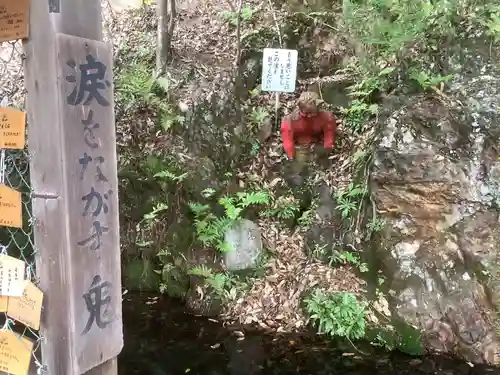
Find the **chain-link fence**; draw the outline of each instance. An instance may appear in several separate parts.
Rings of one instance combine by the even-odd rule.
[[[27,264],[26,277],[36,285],[38,284],[35,271],[35,257],[36,249],[34,245],[33,230],[34,223],[31,206],[32,192],[30,185],[30,177],[28,144],[26,140],[25,150],[0,150],[0,183],[5,185],[21,193],[22,197],[22,212],[23,224],[22,228],[0,227],[0,253],[8,255],[22,260]],[[24,110],[25,91],[24,86],[24,68],[23,64],[24,58],[23,48],[21,41],[0,43],[0,106]],[[40,356],[40,346],[42,338],[39,333],[9,318],[6,313],[1,313],[3,331],[10,330],[20,338],[25,337],[34,341],[33,358],[30,367],[30,374],[41,374],[44,369]]]

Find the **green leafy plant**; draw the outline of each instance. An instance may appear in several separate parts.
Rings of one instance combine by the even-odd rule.
[[[325,258],[328,256],[329,250],[329,246],[325,245],[323,245],[315,244],[315,245],[312,251],[312,256],[319,259]]]
[[[367,223],[366,228],[367,231],[369,235],[382,231],[386,223],[384,219],[378,217],[374,217]]]
[[[156,220],[161,213],[167,210],[168,210],[169,206],[167,204],[163,203],[157,203],[154,207],[152,211],[148,213],[143,216],[143,220],[149,223],[150,224]]]
[[[481,24],[486,27],[486,34],[493,38],[493,43],[498,43],[500,40],[500,6],[496,6],[491,9],[493,13],[489,15],[489,18],[483,19],[481,20]]]
[[[146,65],[139,62],[128,67],[122,72],[118,76],[116,89],[117,103],[121,104],[127,112],[140,107],[148,107],[156,110],[157,114],[158,123],[164,131],[168,131],[175,123],[183,123],[185,119],[182,115],[176,114],[171,105],[165,99],[170,97],[171,84],[171,80],[165,77],[154,77],[151,69]]]
[[[154,177],[163,179],[167,180],[171,180],[176,182],[180,182],[184,180],[188,175],[188,173],[182,173],[184,174],[177,175],[169,171],[165,170],[154,174]]]
[[[387,76],[394,71],[394,67],[387,67],[382,69],[375,74],[365,71],[358,71],[362,78],[360,82],[348,87],[348,94],[352,99],[348,108],[341,108],[341,112],[345,115],[345,125],[354,132],[359,133],[365,129],[369,118],[374,115],[377,115],[379,110],[378,105],[374,103],[370,103],[373,93],[379,90],[382,90],[387,80]]]
[[[135,106],[144,104],[149,102],[150,98],[154,95],[152,91],[154,84],[154,78],[150,70],[146,65],[138,63],[127,67],[117,78],[116,90],[117,102],[123,105],[128,110]]]
[[[360,66],[370,77],[374,77],[381,66],[389,64],[393,67],[408,66],[417,63],[431,66],[430,55],[447,47],[450,40],[463,39],[483,33],[493,37],[493,42],[498,41],[498,31],[500,23],[498,15],[500,8],[495,2],[479,2],[475,0],[460,0],[416,2],[412,0],[342,0],[343,22],[345,30],[355,41],[355,46],[360,62]],[[419,77],[426,84],[432,84],[425,77]],[[434,78],[433,74],[425,73]]]
[[[337,263],[344,264],[348,263],[356,267],[363,273],[368,271],[368,267],[367,263],[361,261],[360,257],[352,252],[346,251],[342,251],[334,250],[331,256],[331,260],[330,264]]]
[[[386,84],[387,78],[395,69],[394,67],[388,66],[374,72],[361,69],[358,66],[357,70],[357,74],[361,74],[361,78],[359,82],[352,85],[348,87],[348,95],[353,98],[357,99],[361,101],[366,101],[372,96],[374,92],[382,90]]]
[[[241,12],[240,17],[241,23],[249,23],[253,20],[255,16],[258,11],[250,7],[246,6],[245,6],[241,8]],[[234,26],[236,26],[238,21],[238,15],[236,12],[230,11],[225,11],[221,13],[222,18],[227,22]]]
[[[213,247],[222,252],[227,252],[232,250],[229,245],[225,242],[224,237],[225,233],[241,218],[245,209],[251,206],[268,204],[270,200],[268,192],[262,191],[256,192],[240,192],[233,196],[225,196],[218,199],[218,203],[224,208],[224,215],[219,217],[212,213],[210,204],[190,203],[189,205],[196,218],[194,222],[198,240],[202,242],[205,246]]]
[[[185,297],[186,292],[188,289],[189,281],[186,276],[185,267],[185,259],[182,254],[175,254],[168,248],[160,250],[157,254],[162,268],[154,271],[161,276],[161,281],[159,287],[160,293],[164,293],[174,298],[181,298]]]
[[[387,351],[390,352],[394,350],[396,346],[394,341],[395,341],[393,336],[395,335],[390,332],[382,331],[379,331],[370,343],[373,346],[382,348]]]
[[[350,107],[346,109],[342,109],[342,112],[345,116],[345,120],[346,126],[354,132],[359,133],[363,131],[369,116],[374,115],[378,113],[378,104],[368,104],[358,99],[354,99],[351,103]]]
[[[270,115],[268,111],[261,107],[256,107],[258,108],[253,108],[251,113],[249,115],[249,123],[255,128],[259,128],[263,123]]]
[[[391,78],[395,78],[399,86],[406,77],[409,66],[420,65],[420,71],[410,71],[410,79],[415,80],[424,89],[435,89],[452,79],[452,75],[440,75],[434,60],[436,52],[448,49],[450,40],[463,39],[470,37],[476,37],[482,33],[492,37],[493,44],[499,40],[499,5],[491,2],[479,2],[475,0],[460,0],[416,2],[412,0],[342,0],[342,24],[344,31],[352,41],[358,60],[350,67],[358,78],[360,82],[350,88],[352,100],[349,107],[342,109],[345,115],[345,126],[355,132],[360,132],[364,130],[370,116],[377,115],[377,109],[374,105],[374,93],[388,87]],[[392,74],[396,70],[398,75]]]
[[[430,88],[434,88],[449,81],[454,78],[454,74],[444,76],[438,75],[432,75],[423,71],[414,69],[410,71],[410,78],[418,83],[424,90]]]
[[[198,276],[204,279],[205,285],[209,286],[218,296],[224,296],[225,292],[225,288],[229,285],[230,281],[229,276],[224,273],[217,273],[210,269],[204,265],[200,265],[193,268],[188,271],[188,275]]]
[[[216,192],[216,190],[212,188],[207,188],[203,190],[202,191],[201,193],[203,197],[208,198],[212,197]]]
[[[275,217],[280,220],[284,220],[293,219],[297,215],[300,210],[300,205],[296,198],[292,196],[280,196],[273,201],[270,207],[263,211],[263,215],[267,217]]]
[[[253,142],[252,143],[250,153],[253,156],[255,156],[260,152],[261,148],[260,142],[256,141],[255,141]]]
[[[155,223],[160,215],[169,209],[169,205],[164,202],[159,202],[154,205],[153,210],[143,215],[143,219],[140,223],[144,222],[147,223],[149,228]],[[165,181],[172,181],[176,183],[182,182],[186,178],[188,174],[186,173],[180,174],[178,175],[167,170],[163,170],[156,173],[152,177]]]
[[[302,213],[300,217],[299,217],[297,221],[299,225],[305,228],[307,228],[313,223],[314,215],[315,210],[311,208],[303,212]]]
[[[342,218],[345,219],[354,211],[357,209],[358,203],[364,193],[363,188],[359,185],[355,185],[354,183],[350,183],[347,187],[348,188],[337,191],[335,195],[337,200],[337,204],[336,209],[340,210]]]
[[[209,290],[214,292],[223,302],[227,302],[231,300],[235,300],[246,290],[252,285],[251,278],[242,279],[229,272],[216,272],[205,265],[201,265],[192,268],[188,271],[188,275],[195,276],[202,278],[205,286],[209,288]]]
[[[357,340],[363,338],[366,333],[366,323],[365,319],[366,313],[366,303],[360,302],[353,293],[344,292],[326,293],[318,289],[313,291],[311,295],[305,298],[305,308],[310,320],[316,325],[320,334],[326,334],[330,336],[337,336],[346,338],[350,340]]]

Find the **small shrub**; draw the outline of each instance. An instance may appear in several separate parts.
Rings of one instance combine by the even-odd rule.
[[[117,103],[123,106],[127,110],[133,109],[133,108],[147,103],[152,95],[152,89],[154,84],[154,80],[150,67],[139,63],[126,68],[123,72],[121,72],[117,78],[116,91]]]
[[[367,223],[366,228],[368,234],[371,235],[371,234],[381,232],[384,228],[386,223],[384,219],[378,217],[374,217],[371,221]]]
[[[336,336],[346,338],[350,340],[357,340],[363,338],[366,333],[366,323],[365,319],[366,311],[366,304],[359,302],[354,294],[346,292],[326,293],[316,289],[312,294],[305,299],[305,308],[310,320],[316,325],[320,334],[326,334],[333,337]]]
[[[410,78],[418,83],[421,88],[425,90],[425,89],[437,87],[449,81],[454,78],[454,75],[448,75],[444,76],[437,74],[438,75],[433,75],[421,70],[412,69],[410,72]]]
[[[300,206],[298,201],[292,196],[280,196],[273,201],[270,207],[263,212],[263,216],[268,217],[274,217],[280,220],[286,220],[293,219],[298,214],[300,210]]]
[[[343,219],[348,218],[352,212],[356,210],[360,200],[363,196],[364,192],[363,188],[359,185],[355,185],[354,183],[350,183],[346,189],[340,190],[336,192],[337,205],[336,207],[340,212]]]
[[[224,296],[225,289],[228,285],[230,280],[228,275],[221,273],[217,273],[213,271],[204,265],[199,266],[195,267],[188,271],[188,275],[198,276],[202,278],[207,286],[211,288],[218,296]]]
[[[359,271],[363,273],[368,271],[368,267],[367,263],[361,261],[360,257],[358,255],[348,251],[342,251],[334,250],[330,258],[330,264],[336,263],[345,264],[349,264],[359,269]]]

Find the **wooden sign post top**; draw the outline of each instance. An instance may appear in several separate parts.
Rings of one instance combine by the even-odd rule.
[[[113,63],[111,46],[105,43],[63,34],[56,34],[57,60],[59,83],[59,100],[62,120],[64,124],[64,149],[67,160],[65,172],[68,186],[66,199],[69,203],[69,240],[74,247],[71,256],[72,277],[71,296],[74,313],[69,315],[74,317],[74,334],[69,342],[76,356],[78,373],[83,373],[117,356],[123,347],[123,331],[121,313],[121,272],[119,238],[118,200],[117,191],[118,186],[112,76]]]
[[[0,3],[0,42],[9,41],[19,39],[26,39],[29,35],[29,12],[30,0],[2,0]]]

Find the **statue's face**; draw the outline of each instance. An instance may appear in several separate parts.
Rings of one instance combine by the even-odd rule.
[[[311,103],[300,107],[299,108],[301,112],[302,116],[310,118],[311,117],[313,117],[317,115],[317,108],[315,104],[313,103]]]

